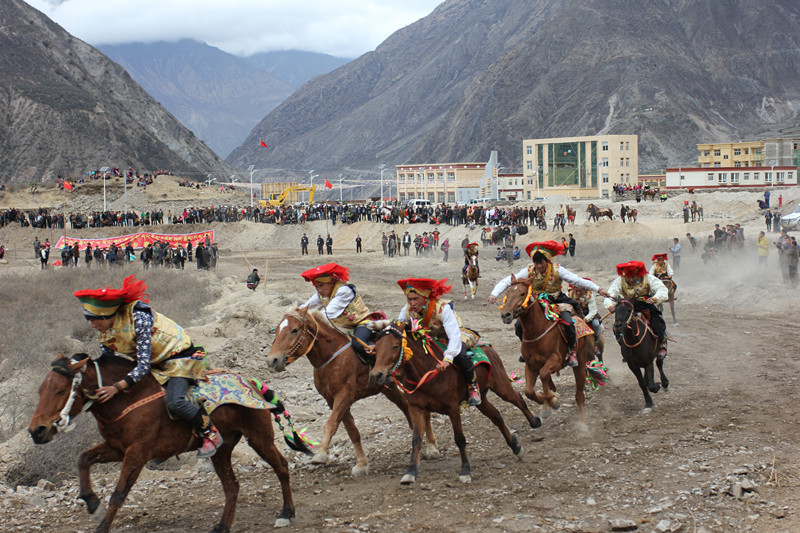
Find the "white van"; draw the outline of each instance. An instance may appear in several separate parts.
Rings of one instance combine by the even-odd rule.
[[[432,205],[430,201],[425,199],[411,199],[406,202],[406,207],[410,208],[429,207]]]

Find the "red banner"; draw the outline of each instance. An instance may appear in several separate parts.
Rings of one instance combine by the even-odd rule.
[[[214,230],[188,234],[172,234],[140,233],[115,237],[92,239],[83,239],[61,236],[55,247],[62,248],[66,245],[72,245],[77,242],[80,250],[84,250],[89,243],[94,248],[106,248],[113,244],[119,248],[123,248],[130,244],[135,248],[143,248],[158,241],[166,241],[170,247],[181,245],[186,246],[190,241],[193,246],[202,241],[205,241],[206,237],[213,243],[214,241]]]

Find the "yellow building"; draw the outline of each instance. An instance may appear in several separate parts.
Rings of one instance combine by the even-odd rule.
[[[569,198],[587,198],[610,197],[614,185],[626,185],[635,186],[638,182],[638,135],[599,135],[594,136],[541,139],[527,139],[523,141],[523,173],[525,177],[524,197],[517,200],[532,200],[538,197],[560,195]]]
[[[465,202],[473,198],[481,197],[481,181],[487,167],[487,163],[449,163],[441,164],[396,165],[397,196],[400,203],[413,199],[425,199],[434,204]]]
[[[648,186],[651,188],[662,188],[666,187],[666,174],[642,174],[638,176],[639,185],[643,187]]]
[[[753,141],[729,143],[718,143],[698,144],[697,148],[699,152],[698,161],[698,166],[707,168],[720,167],[759,167],[764,165],[764,140],[761,141]]]

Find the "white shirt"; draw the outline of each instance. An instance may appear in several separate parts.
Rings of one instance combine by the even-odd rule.
[[[652,297],[655,301],[655,304],[661,303],[668,300],[668,290],[661,280],[648,273],[647,278],[650,289],[654,293]],[[612,284],[608,291],[609,295],[614,298],[619,298],[621,293],[621,277],[617,277]],[[615,306],[617,302],[610,298],[605,298],[604,305],[607,308]]]
[[[667,263],[667,275],[671,277],[672,276],[674,275],[673,270],[670,265],[671,264]],[[655,276],[656,276],[655,272],[657,263],[654,263],[651,267],[649,273],[650,275]]]
[[[351,288],[346,285],[342,285],[331,299],[325,309],[325,313],[328,319],[332,320],[340,316],[346,307],[352,302],[355,297],[355,293]],[[322,305],[318,292],[314,294],[303,306],[308,308],[317,307]]]
[[[451,363],[454,359],[462,350],[461,331],[458,324],[458,321],[450,305],[443,305],[441,313],[441,319],[445,333],[448,339],[448,343],[447,348],[444,353],[444,359]],[[398,321],[407,321],[407,313],[408,305],[405,305],[401,310],[398,317]]]
[[[589,321],[598,314],[597,306],[595,301],[594,294],[588,293],[583,297],[585,301],[581,301],[581,299],[575,299],[581,306],[585,303],[588,308],[588,312],[587,312],[585,317],[587,321]]]
[[[578,276],[560,265],[558,267],[558,274],[561,279],[571,285],[595,292],[599,291],[600,287],[595,283]],[[490,294],[497,297],[511,286],[511,277],[510,275],[498,282]],[[528,267],[526,266],[516,274],[516,279],[528,279]]]

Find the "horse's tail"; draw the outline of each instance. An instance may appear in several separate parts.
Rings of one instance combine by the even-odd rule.
[[[303,453],[309,456],[315,455],[311,449],[319,443],[315,442],[308,437],[304,428],[298,433],[294,426],[291,416],[278,396],[276,392],[269,388],[266,383],[259,380],[252,380],[260,395],[272,406],[270,409],[276,422],[284,437],[286,443],[290,449]],[[285,418],[288,426],[285,428],[280,419],[281,415]]]
[[[602,361],[592,361],[586,363],[586,375],[588,384],[594,389],[596,390],[601,386],[607,385],[608,377],[608,369]]]

